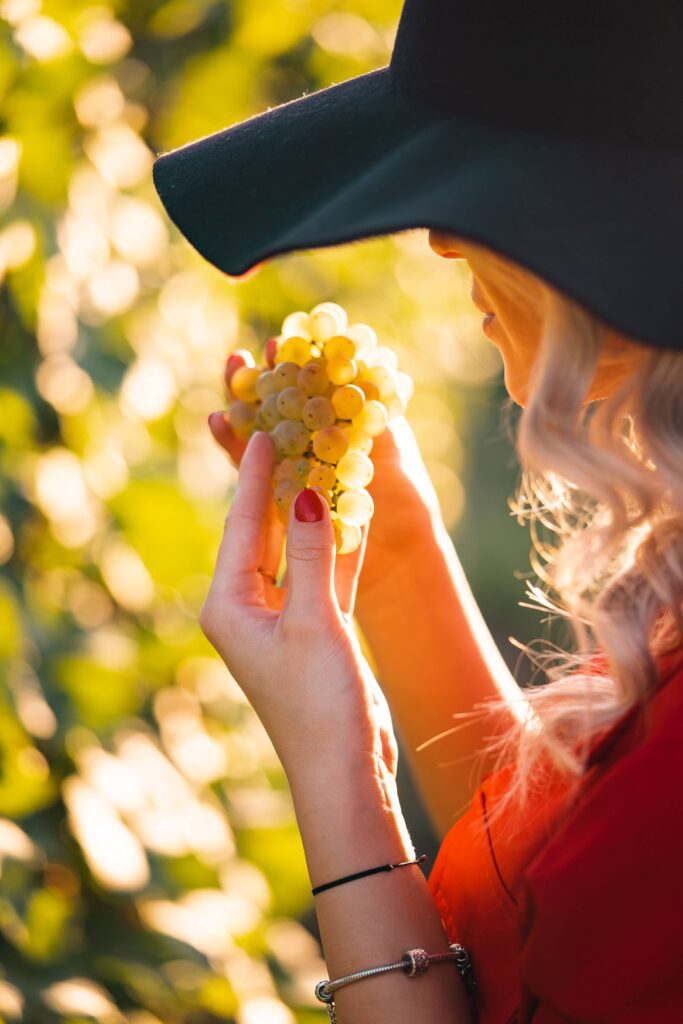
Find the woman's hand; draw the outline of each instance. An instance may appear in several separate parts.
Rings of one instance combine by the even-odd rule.
[[[287,586],[283,590],[259,569],[274,574],[280,561],[283,528],[276,515],[270,481],[276,453],[268,435],[259,431],[252,436],[241,459],[239,483],[230,508],[211,586],[200,616],[202,630],[224,660],[266,728],[290,781],[316,771],[316,767],[342,765],[396,775],[397,747],[387,703],[359,647],[351,622],[358,576],[362,563],[366,537],[357,552],[337,558],[328,505],[312,489],[304,490],[292,507],[286,536]]]
[[[410,557],[411,548],[419,539],[429,535],[435,521],[441,517],[438,499],[421,456],[416,439],[405,417],[399,417],[391,421],[387,429],[374,440],[371,456],[375,469],[373,480],[367,488],[373,497],[375,508],[363,563],[363,571],[358,582],[364,596],[376,591],[378,601],[383,587],[393,588],[392,579],[399,558]],[[238,437],[231,428],[229,412],[216,412],[209,417],[209,425],[214,438],[230,457],[235,465],[239,466],[246,442]],[[244,361],[240,355],[234,354],[229,359],[229,371],[234,372]],[[345,568],[347,555],[337,563]]]

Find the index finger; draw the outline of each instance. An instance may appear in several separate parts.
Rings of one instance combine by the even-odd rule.
[[[262,563],[266,548],[268,512],[271,495],[271,477],[275,456],[274,444],[265,432],[257,431],[252,436],[246,448],[240,466],[238,486],[226,519],[225,529],[217,558],[214,581],[224,591],[229,590],[249,575],[255,576]]]
[[[210,414],[208,421],[209,428],[214,439],[233,461],[237,467],[240,463],[247,443],[236,435],[229,418],[229,414],[223,411],[217,411]]]

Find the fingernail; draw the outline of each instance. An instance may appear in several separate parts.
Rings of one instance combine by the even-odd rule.
[[[321,520],[323,516],[323,507],[321,498],[312,488],[308,488],[301,491],[296,497],[294,510],[296,519],[301,522],[316,522]]]

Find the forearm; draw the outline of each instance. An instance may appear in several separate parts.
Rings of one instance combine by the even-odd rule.
[[[344,765],[309,773],[305,779],[290,780],[297,818],[313,887],[366,868],[413,858],[415,854],[396,795],[395,780],[378,767],[352,774]],[[448,952],[448,940],[420,867],[411,865],[385,873],[379,873],[326,890],[314,897],[329,979],[399,960],[406,949],[421,947],[429,953]],[[339,1024],[470,1024],[470,1012],[461,979],[454,962],[434,964],[425,975],[409,979],[401,970],[355,982],[334,993]]]
[[[372,652],[378,677],[390,705],[394,721],[403,740],[426,805],[439,834],[443,836],[458,815],[466,807],[479,780],[473,770],[475,753],[484,745],[486,737],[506,727],[522,713],[522,693],[506,665],[484,621],[456,553],[441,520],[436,519],[397,558],[390,577],[374,576],[371,589],[364,589],[362,576],[356,607],[357,620]],[[511,710],[495,720],[473,721],[417,753],[417,746],[460,724],[452,715],[471,711],[476,703],[491,697],[505,697]],[[482,771],[491,766],[481,759]]]

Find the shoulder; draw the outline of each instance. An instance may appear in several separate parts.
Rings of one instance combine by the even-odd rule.
[[[655,1019],[660,1023],[683,1020],[683,978],[681,974],[680,921],[683,916],[683,817],[679,809],[683,776],[683,669],[675,671],[643,710],[645,737],[604,771],[598,764],[587,777],[585,789],[552,838],[522,876],[519,887],[522,984],[529,1003],[557,1008],[558,1016],[527,1016],[528,1020],[597,1020],[627,1024]]]

